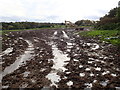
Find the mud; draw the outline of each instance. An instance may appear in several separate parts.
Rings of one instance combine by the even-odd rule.
[[[2,36],[2,52],[0,55],[2,58],[2,62],[0,62],[2,66],[2,70],[1,74],[3,75],[2,80],[2,87],[5,88],[42,88],[40,89],[49,88],[74,88],[85,89],[90,88],[88,89],[96,90],[99,88],[105,89],[108,88],[119,88],[120,86],[120,49],[116,46],[114,46],[107,42],[101,41],[100,42],[99,37],[92,38],[90,37],[85,37],[81,36],[78,34],[78,30],[70,29],[55,29],[49,30],[51,29],[47,29],[43,30],[38,30],[32,31],[34,30],[10,32]],[[14,65],[18,65],[15,68]],[[9,67],[13,67],[10,70]]]

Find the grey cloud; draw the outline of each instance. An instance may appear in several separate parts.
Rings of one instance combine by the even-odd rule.
[[[30,17],[26,17],[12,16],[9,17],[5,16],[0,16],[0,22],[17,22],[24,21],[37,22],[48,22],[55,21],[58,17],[59,16],[50,15],[52,16],[47,16],[43,18],[39,18],[41,19],[37,18],[39,19],[34,18]]]

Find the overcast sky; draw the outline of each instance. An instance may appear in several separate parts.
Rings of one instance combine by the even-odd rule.
[[[0,22],[9,21],[28,21],[45,22],[61,22],[59,23],[66,21],[64,20],[68,20],[74,22],[78,20],[85,19],[95,20],[99,20],[100,17],[105,15],[109,10],[118,6],[118,1],[120,0],[0,0]]]

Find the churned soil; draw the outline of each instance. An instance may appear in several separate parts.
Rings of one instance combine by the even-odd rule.
[[[2,77],[2,88],[42,88],[40,89],[47,88],[75,88],[84,89],[91,88],[92,90],[96,90],[99,88],[105,89],[112,88],[120,88],[120,50],[118,47],[111,44],[107,42],[99,40],[99,38],[83,37],[78,34],[79,30],[69,29],[44,29],[42,30],[34,30],[20,31],[10,32],[6,34],[3,34],[2,39],[2,51],[3,53],[1,54],[2,60],[1,64],[2,66],[2,72],[4,73],[6,69],[6,68],[10,67],[16,69],[15,70],[8,73]],[[63,64],[65,71],[61,68],[53,70],[53,66],[57,63],[59,63],[57,60],[55,63],[56,58],[55,54],[53,54],[54,47],[52,46],[56,45],[55,49],[57,53],[58,52],[62,55],[61,57],[66,54],[66,58],[62,58],[61,61],[62,61],[67,58],[70,60],[64,60],[66,64]],[[56,82],[46,77],[49,74],[54,71],[60,77],[58,81]],[[19,68],[15,68],[14,65],[13,65],[18,58],[21,58],[18,60],[23,60],[20,65],[18,64]],[[12,51],[7,51],[8,47]],[[26,54],[27,50],[31,54]],[[55,83],[54,85],[51,83]],[[4,52],[6,51],[7,53]],[[26,55],[31,55],[29,56]]]

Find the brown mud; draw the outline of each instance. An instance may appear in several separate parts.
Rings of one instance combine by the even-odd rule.
[[[2,63],[1,61],[2,68],[2,72],[3,76],[1,81],[2,85],[2,88],[39,88],[43,89],[48,87],[55,88],[74,88],[85,89],[90,88],[88,89],[96,90],[99,88],[107,89],[108,88],[120,88],[120,50],[118,47],[111,44],[107,42],[101,41],[100,42],[99,38],[84,37],[77,34],[78,31],[73,29],[54,29],[50,30],[44,29],[46,30],[38,30],[32,31],[34,30],[11,32],[2,36],[2,53],[0,54],[2,58]],[[19,63],[16,65],[15,61],[18,60]],[[10,70],[6,74],[6,69]],[[8,68],[12,68],[14,70],[12,70]]]

